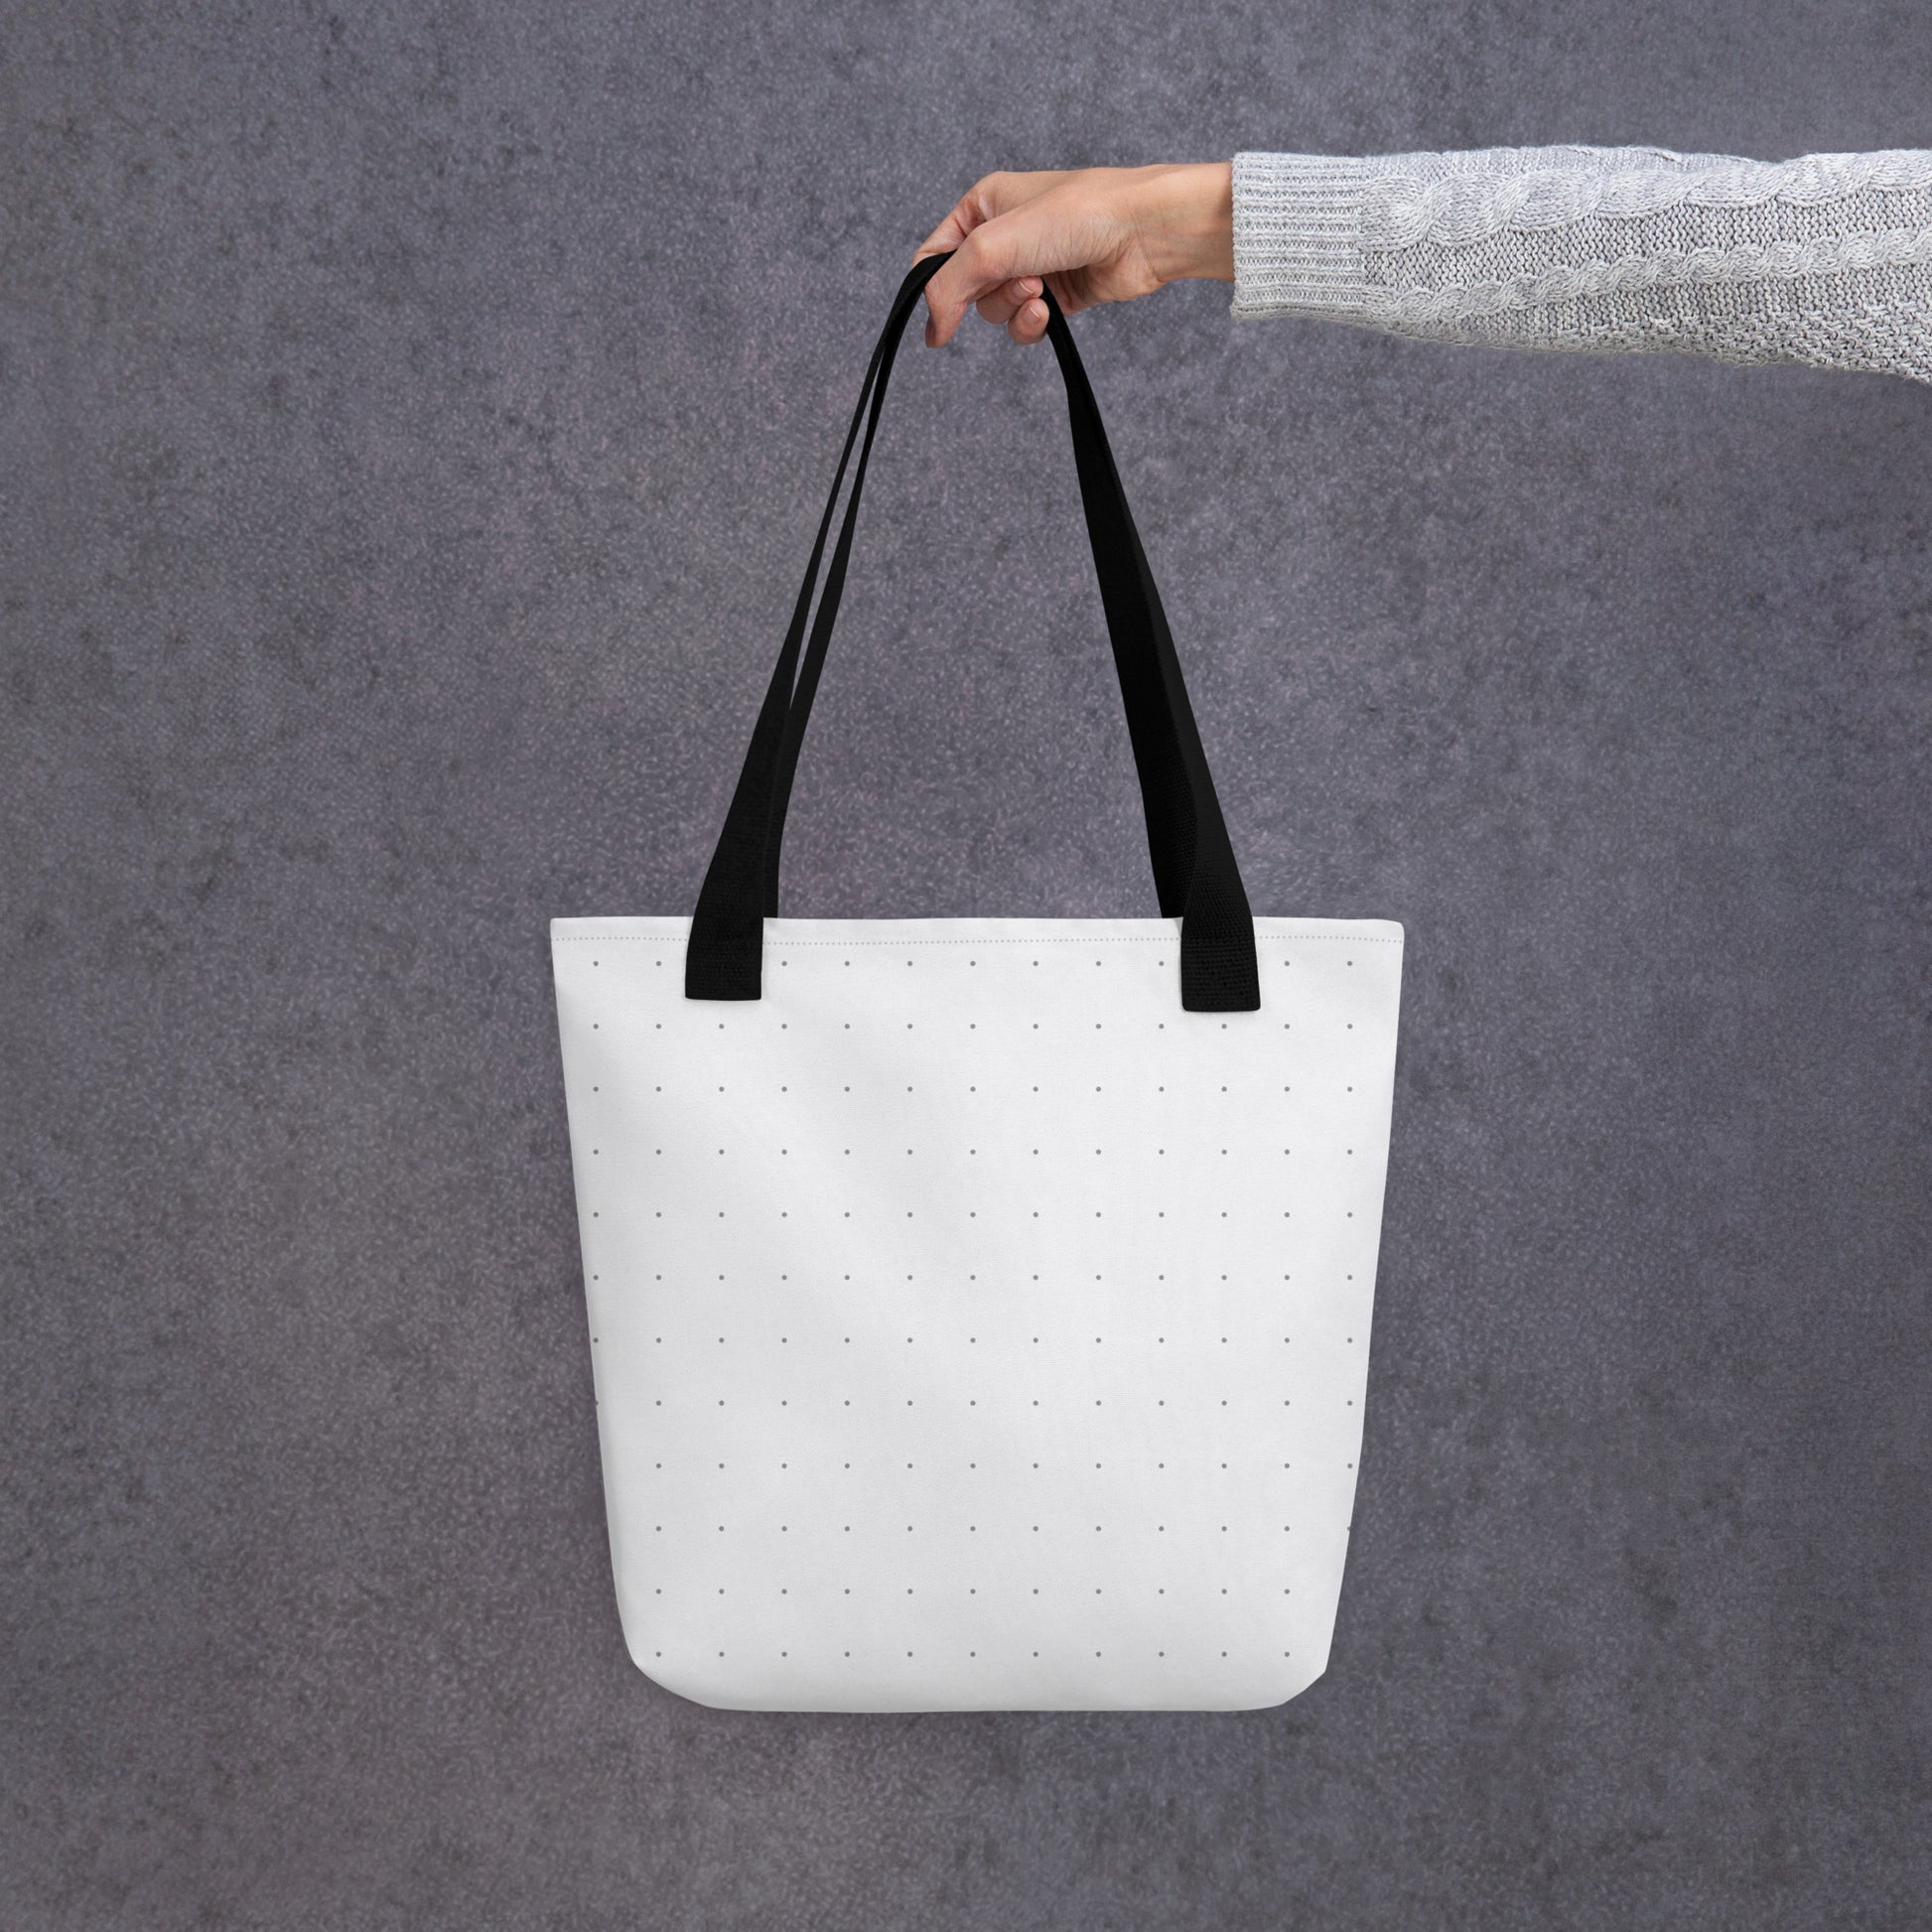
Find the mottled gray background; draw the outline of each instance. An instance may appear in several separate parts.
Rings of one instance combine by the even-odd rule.
[[[0,1925],[38,1927],[1177,1928],[1922,1925],[1932,1785],[1928,1023],[1932,1018],[1932,390],[1879,376],[1439,348],[1319,325],[1230,325],[1225,288],[1194,284],[1076,324],[1171,612],[1257,910],[1404,920],[1408,975],[1360,1515],[1329,1676],[1289,1707],[1245,1716],[777,1717],[711,1713],[652,1688],[624,1657],[610,1583],[547,955],[549,916],[690,908],[876,324],[916,240],[986,168],[1307,150],[1638,140],[1760,156],[1932,142],[1932,29],[1918,0],[1642,5],[1083,4],[207,5],[9,0],[0,17],[0,587],[5,592],[0,845]],[[1151,912],[1132,782],[1050,363],[974,321],[946,354],[907,346],[787,844],[787,910],[803,914]]]

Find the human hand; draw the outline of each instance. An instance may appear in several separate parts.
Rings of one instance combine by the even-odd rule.
[[[1040,293],[1043,280],[1065,313],[1148,294],[1172,281],[1188,278],[1234,280],[1230,162],[990,174],[974,184],[913,257],[955,251],[927,285],[926,345],[948,343],[971,305],[1021,344],[1037,343],[1045,333],[1048,314]]]

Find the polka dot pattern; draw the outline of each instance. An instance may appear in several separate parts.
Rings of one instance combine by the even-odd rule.
[[[1403,928],[1389,921],[1256,920],[1263,1004],[1255,1014],[1189,1014],[1179,1007],[1175,920],[767,920],[761,1000],[699,1003],[683,998],[684,917],[553,921],[553,950],[612,1550],[621,1614],[632,1658],[660,1684],[707,1705],[769,1710],[1241,1709],[1281,1703],[1321,1674],[1339,1590],[1359,1451],[1396,1049]]]

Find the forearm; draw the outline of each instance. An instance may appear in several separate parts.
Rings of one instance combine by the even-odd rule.
[[[1782,165],[1649,148],[1566,146],[1353,157],[1241,153],[1232,166],[1234,317],[1314,316],[1439,341],[1569,350],[1696,350],[1736,362],[1791,362],[1891,372],[1932,382],[1932,149],[1811,156]]]

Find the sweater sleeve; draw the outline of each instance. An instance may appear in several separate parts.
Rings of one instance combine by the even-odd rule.
[[[1776,164],[1656,148],[1571,145],[1359,157],[1245,152],[1233,158],[1235,319],[1311,316],[1441,342],[1575,351],[1696,350],[1733,363],[1799,363],[1932,379],[1932,149],[1817,154]]]

